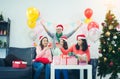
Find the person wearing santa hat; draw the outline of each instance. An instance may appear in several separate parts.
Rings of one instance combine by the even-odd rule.
[[[50,48],[53,46],[48,46],[49,42],[48,43],[48,38],[43,36],[40,36],[39,38],[40,42],[39,46],[36,47],[36,55],[34,63],[33,61],[33,66],[35,70],[34,79],[39,79],[41,71],[44,67],[45,65],[45,79],[49,79],[50,75],[50,62],[52,62],[52,56]],[[41,60],[40,62],[40,58],[44,58],[43,62]],[[45,62],[46,62],[48,63],[42,63]]]
[[[84,53],[86,56],[86,62],[90,61],[90,54],[88,46],[86,39],[86,36],[84,34],[80,34],[76,36],[77,43],[71,46],[68,50],[63,50],[65,49],[61,47],[61,49],[60,47],[61,51],[65,54],[69,54],[67,53],[72,52],[77,55],[80,60],[81,60],[85,59],[81,57]]]
[[[63,55],[62,50],[61,52],[60,48],[57,47],[58,45],[59,47],[59,43],[66,51],[68,49],[67,38],[66,36],[61,36],[60,41],[57,45],[56,43],[56,47],[54,50],[53,52],[53,56],[58,56]],[[56,69],[55,71],[55,75],[56,79],[60,79],[60,74],[62,71],[64,79],[69,79],[68,76],[68,70],[66,69]]]
[[[86,36],[84,34],[80,34],[76,36],[76,39],[77,43],[72,45],[71,47],[66,50],[61,46],[59,46],[59,47],[64,54],[68,54],[69,52],[73,52],[73,53],[77,58],[78,56],[79,61],[86,61],[87,64],[90,60],[90,53],[86,39]],[[87,71],[85,70],[84,74],[84,78],[86,79],[85,76],[86,78]]]
[[[60,37],[64,35],[64,36],[68,36],[66,37],[68,38],[74,34],[79,28],[81,25],[82,27],[82,23],[81,22],[79,26],[78,24],[78,27],[69,33],[67,34],[63,34],[63,32],[64,28],[62,24],[58,24],[56,27],[56,33],[51,33],[45,26],[41,21],[41,24],[47,33],[53,40],[53,45],[54,49],[56,46],[56,42],[60,42]]]

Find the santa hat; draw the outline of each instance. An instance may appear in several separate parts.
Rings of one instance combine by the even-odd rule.
[[[64,26],[60,24],[55,27],[57,28],[61,28],[63,32],[64,27],[63,29],[63,27]]]
[[[39,38],[40,42],[44,37],[45,36],[40,36]]]
[[[62,39],[66,41],[67,41],[67,37],[65,36],[61,36],[60,40],[61,39]]]
[[[77,39],[76,37],[77,41],[79,39],[86,39],[86,36],[83,34],[77,35]]]

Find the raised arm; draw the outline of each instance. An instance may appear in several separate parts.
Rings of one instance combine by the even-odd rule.
[[[81,25],[82,27],[83,23],[80,23],[77,27],[76,29],[75,29],[71,32],[65,35],[68,37],[68,38],[74,34],[80,27]]]
[[[41,23],[41,24],[49,36],[52,38],[54,37],[54,34],[53,34],[49,31],[48,30],[42,22]]]

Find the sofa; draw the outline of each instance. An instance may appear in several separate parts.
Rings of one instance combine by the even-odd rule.
[[[5,58],[0,58],[0,79],[33,79],[34,72],[34,68],[32,66],[33,61],[32,63],[32,61],[35,57],[36,56],[35,47],[21,48],[13,47],[9,47],[7,56],[10,54],[12,54],[21,59],[27,62],[27,68],[23,69],[16,69],[11,67],[13,66],[6,66]],[[69,73],[69,79],[79,79],[79,71],[77,70],[69,70],[68,75]],[[44,68],[41,73],[41,75],[39,79],[45,79],[45,75]],[[64,79],[62,73],[61,74],[61,79]],[[87,79],[86,77],[85,79]]]
[[[5,58],[0,58],[0,79],[32,79],[33,71],[32,65],[32,61],[35,56],[35,47],[21,48],[13,47],[9,47],[8,52],[7,56],[8,55],[10,55],[11,54],[27,62],[27,67],[26,68],[20,69],[12,68],[12,66],[7,66],[5,60]]]

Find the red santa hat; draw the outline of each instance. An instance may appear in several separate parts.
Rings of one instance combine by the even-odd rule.
[[[45,37],[41,35],[39,38],[40,41]]]
[[[77,39],[76,37],[77,41],[79,39],[86,39],[86,36],[84,34],[81,34],[77,35]]]
[[[62,39],[66,41],[67,41],[67,36],[61,36],[60,40],[61,39]]]
[[[63,32],[64,27],[63,29],[63,25],[59,24],[55,27],[58,28],[62,29]]]

